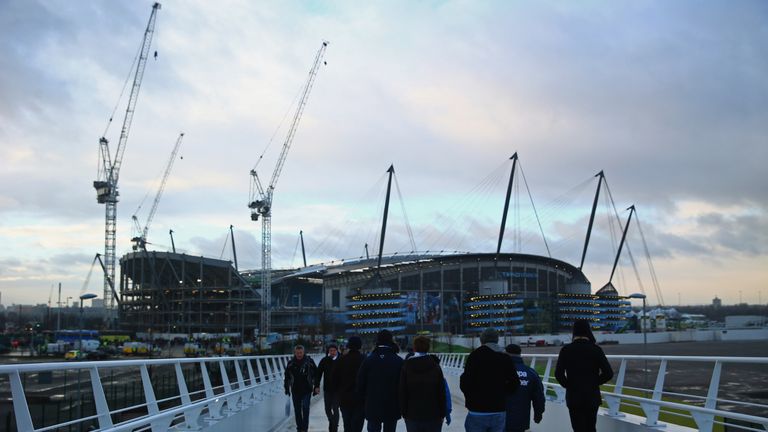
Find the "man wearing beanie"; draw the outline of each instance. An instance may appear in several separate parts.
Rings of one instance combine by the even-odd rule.
[[[327,356],[320,361],[315,378],[315,393],[319,392],[322,377],[325,376],[323,383],[324,400],[325,410],[329,423],[329,432],[338,432],[339,410],[338,394],[332,380],[333,375],[338,362],[338,347],[334,344],[330,344],[327,348]]]
[[[598,408],[601,404],[600,386],[611,380],[613,376],[613,371],[603,351],[596,343],[588,321],[584,320],[574,321],[572,342],[561,349],[556,365],[555,376],[557,380],[566,390],[566,403],[569,411],[572,427],[575,432],[591,432],[596,431],[596,420]]]
[[[357,380],[357,391],[365,400],[365,418],[368,423],[367,432],[395,432],[398,419],[401,417],[398,395],[398,388],[403,360],[396,353],[396,346],[393,341],[393,337],[390,331],[383,329],[376,336],[376,347],[361,365]]]
[[[363,427],[364,419],[364,408],[361,397],[356,393],[356,387],[357,375],[364,358],[360,351],[362,344],[361,338],[357,336],[353,336],[349,338],[347,345],[348,352],[338,360],[331,379],[331,386],[336,389],[345,432],[361,432]]]
[[[465,397],[465,405],[468,411],[465,421],[465,432],[504,432],[506,416],[506,397],[516,391],[520,384],[514,362],[502,349],[498,344],[499,334],[494,328],[487,328],[480,335],[481,346],[473,351],[467,358],[463,373],[460,378],[460,388]]]

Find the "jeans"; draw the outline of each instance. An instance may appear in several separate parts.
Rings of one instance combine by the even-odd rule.
[[[398,419],[395,420],[375,421],[368,420],[367,425],[367,432],[396,432],[396,426]]]
[[[339,423],[339,406],[338,393],[331,391],[324,391],[324,400],[325,412],[329,422],[329,432],[337,432]]]
[[[479,415],[468,413],[465,422],[465,432],[503,432],[505,425],[506,415],[505,411],[500,413],[496,413],[484,415]]]
[[[308,431],[310,403],[312,395],[311,392],[304,395],[298,395],[292,394],[292,398],[295,416],[297,431]]]
[[[407,432],[440,432],[442,427],[442,419],[422,420],[410,420],[406,419],[405,422]]]
[[[341,407],[341,411],[344,427],[344,432],[362,432],[364,421],[364,408],[362,404],[358,404],[357,406],[349,407]]]

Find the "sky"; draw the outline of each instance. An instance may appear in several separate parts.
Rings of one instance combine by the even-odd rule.
[[[362,256],[366,242],[377,253],[387,169],[393,163],[396,179],[384,253],[419,251],[495,252],[513,152],[520,158],[502,251],[547,255],[579,265],[599,170],[604,170],[613,203],[604,189],[584,269],[595,290],[607,282],[629,205],[637,206],[614,282],[622,293],[647,292],[650,304],[707,304],[717,295],[727,303],[768,301],[768,3],[761,1],[600,1],[258,2],[163,1],[151,49],[159,54],[148,61],[121,170],[117,255],[131,251],[132,215],[145,220],[178,133],[186,133],[148,236],[152,249],[168,250],[172,228],[176,247],[185,253],[232,259],[229,226],[233,224],[240,269],[260,268],[260,224],[249,220],[249,171],[255,167],[263,179],[270,178],[300,91],[323,39],[330,42],[275,192],[273,207],[273,265],[280,268],[301,266],[298,233],[303,229],[310,264]],[[3,305],[56,302],[55,284],[61,283],[64,297],[103,290],[98,268],[87,278],[95,253],[103,253],[104,206],[97,204],[92,184],[97,175],[98,141],[118,100],[150,15],[151,1],[44,1],[0,0],[0,289]],[[115,149],[125,109],[124,96],[106,135]]]

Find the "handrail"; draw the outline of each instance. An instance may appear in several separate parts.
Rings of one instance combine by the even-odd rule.
[[[247,409],[274,395],[282,394],[282,376],[290,356],[286,355],[155,359],[67,363],[63,362],[5,365],[0,366],[0,377],[7,376],[10,383],[17,429],[26,432],[44,432],[67,426],[97,421],[100,430],[124,431],[145,428],[156,430],[167,430],[174,422],[195,428],[200,425],[216,423],[232,413]],[[735,357],[608,355],[609,360],[621,363],[614,380],[602,394],[608,406],[603,415],[621,418],[621,406],[639,406],[645,417],[645,425],[651,427],[663,426],[658,417],[662,413],[693,419],[701,431],[711,431],[718,418],[747,422],[768,429],[768,418],[742,412],[729,411],[717,408],[719,404],[737,402],[717,397],[722,366],[726,364],[768,364],[767,357]],[[22,374],[51,371],[57,370],[77,370],[89,373],[91,382],[83,381],[86,388],[91,387],[96,414],[53,425],[34,427],[22,381]],[[682,362],[707,362],[714,365],[707,396],[689,395],[663,390],[668,365]],[[116,368],[128,368],[128,374],[121,374],[121,378],[139,378],[134,372],[141,372],[141,385],[145,397],[143,403],[110,410],[99,372]],[[653,389],[641,389],[624,385],[629,360],[659,362],[659,368]],[[152,378],[147,372],[149,366],[171,365],[175,371],[177,395],[156,400]],[[544,362],[545,368],[542,381],[550,393],[554,393],[553,402],[564,402],[565,390],[554,379],[555,354],[524,354],[533,368],[539,362]],[[462,371],[467,354],[459,353],[438,353],[445,374],[459,375]],[[202,389],[188,390],[181,365],[194,365],[202,380]],[[113,424],[111,416],[136,409],[146,409],[147,415]],[[664,395],[694,399],[704,405],[693,405],[677,401],[663,400]],[[649,392],[649,397],[624,393],[628,389]],[[220,376],[222,384],[213,386],[209,374]],[[768,410],[768,405],[743,402],[740,404]],[[728,424],[732,427],[747,430],[760,430],[749,427]],[[171,407],[160,408],[160,404],[173,402]]]
[[[613,384],[607,384],[614,391],[601,391],[608,406],[606,415],[613,417],[625,416],[619,411],[622,405],[640,406],[646,418],[644,425],[655,428],[665,425],[659,419],[659,415],[663,412],[693,419],[700,431],[711,431],[718,417],[759,425],[768,431],[768,417],[718,409],[717,404],[732,402],[727,399],[717,398],[723,364],[763,364],[768,366],[768,357],[741,357],[671,356],[653,355],[649,356],[635,355],[607,355],[608,359],[620,362],[621,366],[615,375]],[[663,391],[667,365],[672,362],[705,362],[713,364],[713,371],[709,383],[707,396],[691,395]],[[642,389],[624,386],[628,361],[646,361],[659,362],[659,368],[653,389]],[[554,362],[558,358],[558,354],[523,354],[522,356],[531,360],[532,368],[538,359],[546,359],[546,366],[542,381],[546,389],[555,392],[554,401],[565,402],[565,389],[554,380]],[[449,373],[460,374],[463,370],[463,366],[468,353],[441,354],[436,354],[440,357],[442,368]],[[703,401],[705,406],[693,405],[661,399],[666,395],[682,396]],[[652,393],[650,398],[622,393],[622,389],[632,389]],[[768,405],[742,402],[742,404],[761,408],[768,412]],[[727,426],[744,430],[761,430],[750,427],[730,424]],[[683,412],[668,412],[674,410]]]
[[[144,427],[156,430],[167,430],[176,419],[183,419],[185,428],[196,429],[203,420],[209,425],[218,422],[229,414],[251,407],[269,396],[282,393],[282,377],[290,355],[261,356],[145,359],[108,361],[62,362],[0,365],[0,376],[8,376],[10,384],[17,430],[25,432],[43,432],[96,420],[100,430],[121,431]],[[46,425],[35,428],[28,404],[21,374],[58,371],[56,370],[77,370],[78,378],[83,371],[90,373],[90,382],[96,413],[53,425]],[[132,378],[140,376],[145,402],[110,410],[100,376],[100,370],[135,368]],[[152,380],[147,367],[169,365],[175,369],[177,395],[156,400]],[[188,391],[181,365],[193,365],[198,368],[203,384],[203,390]],[[135,409],[146,409],[148,414],[113,425],[112,416]],[[222,385],[213,386],[208,371],[209,366],[213,374],[218,366]],[[160,409],[160,404],[177,401],[172,407]],[[205,395],[200,399],[192,401],[191,396]],[[229,376],[233,368],[235,372],[234,378]]]

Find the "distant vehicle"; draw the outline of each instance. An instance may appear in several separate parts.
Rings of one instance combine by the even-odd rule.
[[[60,342],[55,343],[48,343],[46,347],[46,352],[49,354],[58,354],[60,355],[65,353],[72,348],[72,344]]]
[[[71,350],[67,352],[66,352],[64,356],[64,359],[69,361],[76,360],[80,359],[82,356],[80,351],[78,350]]]
[[[86,355],[86,359],[91,360],[105,360],[109,358],[110,354],[104,350],[99,349],[95,351],[89,352]]]
[[[199,343],[189,342],[184,344],[184,353],[186,357],[197,357],[205,354],[205,349],[201,347]]]
[[[254,347],[252,343],[243,343],[242,346],[242,354],[245,355],[250,355],[254,353]]]

